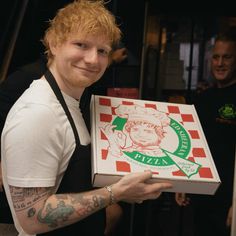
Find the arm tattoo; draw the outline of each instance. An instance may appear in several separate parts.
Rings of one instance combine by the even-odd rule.
[[[62,223],[67,221],[70,215],[74,213],[75,210],[74,210],[73,206],[67,205],[66,205],[64,201],[59,201],[59,202],[55,208],[52,208],[52,207],[50,203],[46,205],[46,215],[44,216],[42,216],[42,208],[39,212],[38,215],[38,219],[40,223],[46,223],[48,226],[53,228],[58,226],[60,221],[62,222]]]
[[[94,195],[74,194],[59,194],[54,195],[55,199],[55,203],[51,202],[46,202],[42,208],[37,210],[35,204],[40,201],[44,201],[45,202],[50,195],[50,188],[23,188],[10,186],[11,194],[14,206],[16,212],[26,212],[28,218],[32,217],[36,217],[39,222],[46,225],[51,228],[55,228],[63,225],[67,225],[71,220],[73,221],[76,219],[73,217],[71,218],[70,216],[76,213],[78,218],[82,219],[97,211],[106,206],[106,201],[102,196],[98,194]]]
[[[36,212],[36,209],[34,208],[30,208],[28,211],[28,216],[29,218],[34,216]]]
[[[40,210],[38,214],[38,218],[39,222],[44,223],[45,223],[50,227],[54,228],[66,223],[69,219],[70,215],[74,214],[72,213],[77,213],[78,216],[82,219],[86,217],[92,213],[100,209],[105,206],[105,202],[101,197],[96,195],[92,196],[92,200],[88,197],[84,197],[84,195],[82,194],[73,194],[67,195],[62,194],[58,195],[55,195],[56,198],[58,203],[56,207],[52,207],[50,203],[45,206],[46,210],[46,213],[41,210]],[[76,205],[80,205],[77,209],[76,211],[75,207]]]
[[[91,199],[84,197],[84,195],[80,194],[76,195],[72,195],[72,199],[71,200],[72,204],[79,204],[82,206],[77,210],[77,214],[81,217],[85,217],[89,215],[97,210],[98,210],[106,206],[106,202],[105,201],[101,196],[97,195],[93,195]]]
[[[16,187],[10,186],[11,195],[14,207],[16,212],[25,211],[26,209],[30,209],[28,211],[28,216],[32,216],[35,214],[35,210],[33,206],[39,201],[43,200],[41,199],[46,199],[49,193],[49,189],[47,188],[26,188]]]

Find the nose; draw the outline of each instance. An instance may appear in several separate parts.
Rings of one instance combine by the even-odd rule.
[[[85,62],[87,63],[94,64],[98,62],[98,53],[96,48],[90,48],[90,49],[86,51],[84,58]]]
[[[223,57],[219,57],[217,61],[217,65],[223,65],[224,61]]]

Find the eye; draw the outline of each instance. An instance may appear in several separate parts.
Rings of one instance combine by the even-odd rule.
[[[81,42],[76,42],[78,43],[75,43],[77,47],[81,48],[82,49],[86,49],[87,47],[87,45],[86,44]]]
[[[108,50],[104,49],[100,48],[102,49],[98,49],[98,52],[99,54],[104,56],[108,56],[110,52]]]
[[[219,56],[218,55],[214,55],[211,57],[215,60],[219,59]]]
[[[224,59],[229,60],[232,58],[232,55],[226,55],[225,54]]]

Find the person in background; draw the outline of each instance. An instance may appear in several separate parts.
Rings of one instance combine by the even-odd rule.
[[[201,122],[209,147],[221,180],[221,184],[216,192],[213,196],[207,195],[190,195],[190,203],[194,207],[195,235],[200,236],[212,235],[217,236],[230,236],[230,227],[232,219],[232,209],[234,172],[236,133],[236,39],[234,31],[230,30],[227,33],[221,34],[215,39],[215,43],[212,50],[211,67],[211,71],[215,81],[214,86],[206,89],[199,94],[195,102],[195,106]],[[176,199],[177,203],[184,206],[189,204],[189,196],[187,197],[183,194],[177,194]]]
[[[21,236],[26,235],[77,235],[81,232],[86,235],[104,235],[105,223],[105,208],[120,201],[135,202],[140,203],[147,199],[154,199],[160,196],[161,192],[171,187],[171,183],[146,183],[153,176],[150,171],[126,175],[113,185],[95,189],[91,186],[90,151],[90,136],[79,108],[80,99],[85,89],[101,78],[108,65],[113,46],[119,42],[121,33],[115,22],[115,18],[105,7],[103,1],[96,1],[80,0],[69,4],[58,11],[45,34],[43,42],[46,48],[47,59],[47,72],[38,80],[33,81],[30,86],[20,97],[9,111],[3,130],[1,140],[1,158],[3,183],[16,228]]]

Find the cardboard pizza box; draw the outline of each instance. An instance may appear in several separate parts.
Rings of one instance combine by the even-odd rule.
[[[212,157],[205,137],[196,111],[193,105],[171,103],[104,96],[93,95],[91,101],[92,172],[92,182],[95,187],[101,187],[115,183],[123,176],[132,172],[141,172],[147,170],[151,170],[153,174],[151,181],[158,182],[167,181],[173,183],[173,188],[166,191],[171,192],[179,192],[214,195],[220,183],[220,179]]]

